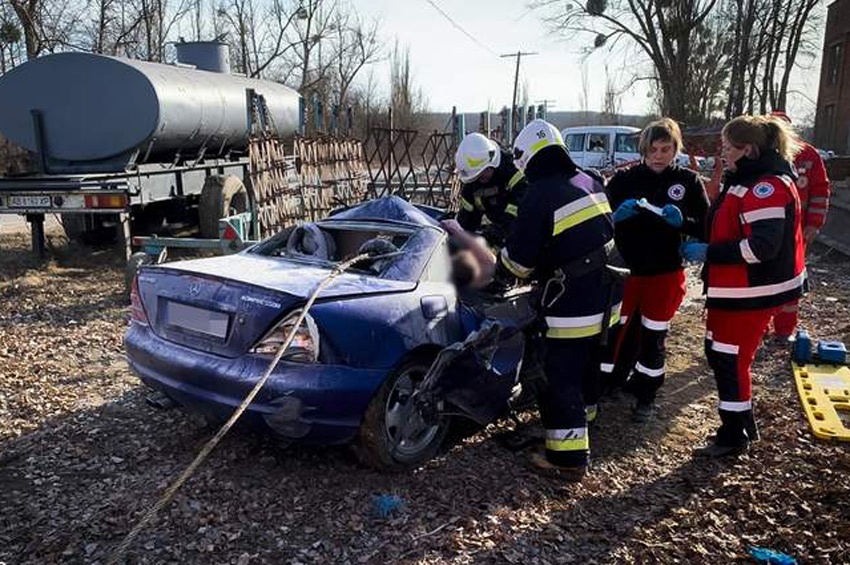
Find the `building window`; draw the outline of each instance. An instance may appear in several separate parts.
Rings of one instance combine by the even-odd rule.
[[[822,123],[824,127],[825,135],[824,134],[823,144],[825,148],[833,148],[834,144],[835,119],[835,113],[836,107],[835,104],[824,106],[823,120]]]
[[[829,48],[828,58],[827,79],[829,85],[836,85],[839,83],[842,48],[842,44],[838,43]]]

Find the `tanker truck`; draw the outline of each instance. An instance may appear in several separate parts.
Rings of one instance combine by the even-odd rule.
[[[249,210],[247,145],[258,126],[285,139],[301,130],[303,107],[299,93],[283,85],[230,73],[228,46],[217,42],[176,43],[177,63],[163,64],[78,52],[47,55],[18,66],[0,78],[0,134],[30,152],[36,170],[20,175],[0,177],[0,214],[24,214],[31,225],[34,252],[44,254],[44,215],[58,214],[68,237],[88,243],[104,243],[119,237],[129,255],[132,235],[196,227],[202,237],[217,238],[219,218]]]

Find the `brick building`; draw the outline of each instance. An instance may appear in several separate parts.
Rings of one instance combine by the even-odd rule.
[[[817,108],[815,134],[815,144],[820,148],[833,150],[838,154],[850,155],[850,0],[835,0],[829,7],[825,34]]]

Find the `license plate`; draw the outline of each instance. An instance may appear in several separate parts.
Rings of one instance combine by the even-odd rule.
[[[229,322],[228,314],[169,301],[167,305],[167,321],[169,325],[221,339],[226,339]]]
[[[13,195],[8,197],[8,206],[11,208],[51,208],[51,196],[17,196]]]

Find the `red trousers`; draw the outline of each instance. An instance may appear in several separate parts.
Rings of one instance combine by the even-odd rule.
[[[719,398],[719,408],[721,412],[743,412],[752,410],[751,365],[775,309],[748,310],[740,311],[712,309],[708,308],[707,313],[705,348],[707,360],[715,374]]]
[[[793,335],[798,322],[798,298],[779,308],[773,318],[773,326],[775,334],[779,337],[789,337]]]
[[[609,342],[609,346],[602,356],[601,371],[605,382],[603,388],[610,389],[622,386],[631,373],[629,387],[640,402],[652,402],[664,381],[665,375],[666,354],[665,341],[670,322],[678,309],[685,295],[685,274],[682,269],[672,272],[654,276],[629,276],[625,283],[620,323]]]
[[[773,317],[773,328],[777,337],[786,338],[793,335],[798,322],[798,308],[799,298],[785,304],[777,309]]]

